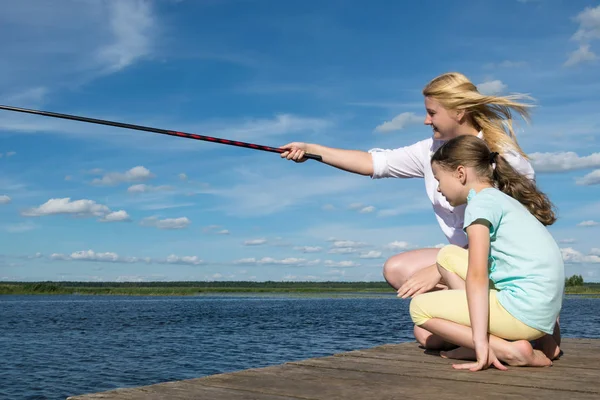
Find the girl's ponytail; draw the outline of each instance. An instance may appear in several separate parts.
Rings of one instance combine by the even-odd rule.
[[[547,196],[536,187],[535,183],[515,170],[503,157],[498,155],[495,159],[495,167],[493,170],[493,180],[499,190],[514,198],[524,205],[541,223],[547,226],[553,224],[556,220],[556,216],[552,204]]]

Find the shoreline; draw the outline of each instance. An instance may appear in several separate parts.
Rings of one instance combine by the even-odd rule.
[[[394,295],[395,291],[385,282],[218,282],[125,282],[121,283],[109,282],[0,282],[0,295],[87,295],[110,296],[186,296],[229,295],[297,295],[313,297],[359,295],[369,296],[378,295]],[[590,283],[583,286],[567,287],[564,295],[600,297],[600,283]]]

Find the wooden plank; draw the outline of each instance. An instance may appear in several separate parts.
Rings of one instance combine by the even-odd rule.
[[[429,351],[421,348],[415,343],[405,343],[403,344],[379,346],[371,349],[350,351],[345,353],[336,354],[335,357],[358,357],[393,360],[403,360],[421,364],[426,363],[448,365],[448,360],[440,357],[438,352]],[[553,368],[575,368],[600,370],[600,363],[597,361],[600,354],[600,342],[597,351],[580,345],[567,342],[563,344],[564,354],[559,360],[555,360]],[[451,360],[449,363],[461,361]]]
[[[523,399],[548,397],[554,399],[598,399],[600,394],[599,364],[600,340],[588,339],[564,339],[562,346],[566,354],[550,368],[509,367],[509,371],[490,370],[475,373],[453,370],[450,365],[457,361],[444,359],[435,352],[429,352],[419,347],[416,342],[384,345],[369,349],[356,350],[327,357],[315,358],[268,367],[210,376],[194,379],[71,397],[68,399],[115,399],[126,400],[149,399],[216,399],[246,400],[341,399],[423,399],[438,398],[503,399],[508,398]]]
[[[409,399],[453,399],[468,396],[469,399],[504,399],[508,397],[526,399],[548,397],[546,398],[572,400],[575,394],[577,399],[597,399],[598,395],[594,393],[549,390],[545,389],[471,382],[452,382],[424,377],[407,376],[356,371],[337,370],[335,375],[326,375],[325,370],[286,364],[275,369],[256,371],[246,371],[238,373],[213,376],[203,379],[202,385],[236,389],[259,390],[265,393],[315,399],[345,400],[350,399],[392,399],[396,398]]]
[[[206,386],[186,380],[158,384],[135,388],[118,389],[99,393],[87,394],[68,397],[67,400],[78,400],[83,399],[87,400],[104,399],[135,400],[162,400],[166,399],[173,400],[205,399],[216,400],[298,400],[298,397],[274,395],[253,391]]]
[[[329,369],[328,374],[338,374],[340,370],[367,372],[378,374],[386,374],[410,377],[419,377],[459,382],[475,382],[492,384],[561,390],[568,390],[576,392],[600,393],[600,385],[597,371],[583,371],[572,374],[567,374],[563,371],[551,368],[535,368],[509,367],[509,371],[500,371],[493,368],[483,372],[474,373],[467,371],[458,371],[451,368],[451,363],[443,367],[432,364],[415,364],[409,361],[344,357],[329,357],[325,358],[313,359],[292,363],[295,365],[316,367],[321,373],[325,373],[324,369]]]

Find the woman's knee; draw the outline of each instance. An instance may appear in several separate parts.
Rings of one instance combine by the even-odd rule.
[[[398,288],[412,276],[415,272],[435,264],[436,257],[439,249],[434,249],[428,248],[409,251],[392,256],[384,263],[383,270],[384,277],[389,284],[396,288]]]

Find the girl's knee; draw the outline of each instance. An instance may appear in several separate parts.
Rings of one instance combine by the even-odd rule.
[[[426,300],[427,294],[421,294],[414,297],[410,302],[409,309],[409,313],[413,322],[417,326],[421,325],[431,318],[427,310],[427,306],[428,302],[423,300]]]
[[[446,270],[450,272],[457,273],[457,272],[453,266],[457,258],[462,256],[467,251],[462,247],[455,245],[451,244],[447,245],[440,249],[436,258],[436,263],[440,272],[444,272],[441,270]]]

